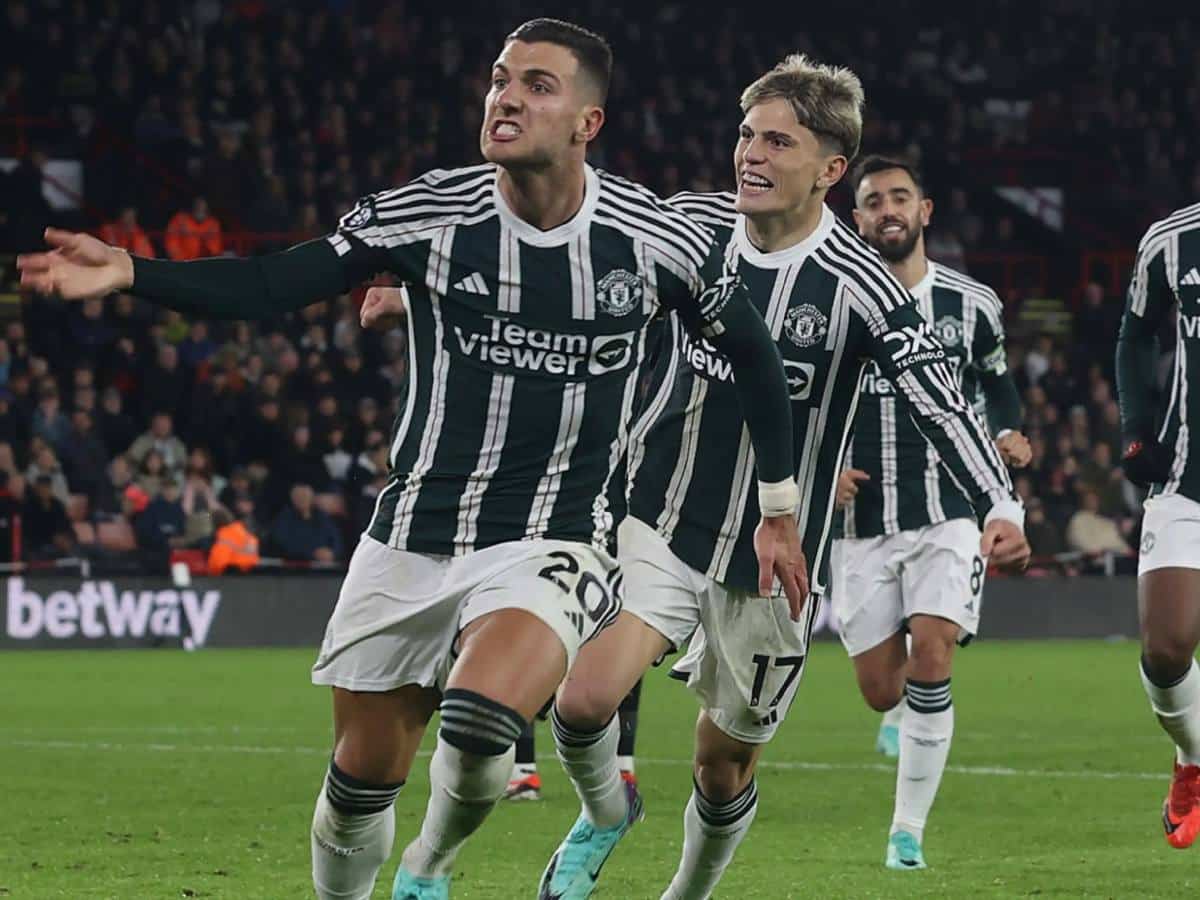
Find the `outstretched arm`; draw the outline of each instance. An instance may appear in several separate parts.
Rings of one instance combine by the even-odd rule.
[[[364,265],[347,264],[346,257],[340,257],[326,239],[310,241],[282,252],[253,258],[216,258],[182,262],[134,257],[91,236],[47,228],[46,239],[52,250],[18,257],[22,286],[44,295],[55,295],[71,300],[107,295],[114,291],[129,291],[151,302],[194,316],[216,319],[267,319],[343,293],[352,284],[370,273]]]

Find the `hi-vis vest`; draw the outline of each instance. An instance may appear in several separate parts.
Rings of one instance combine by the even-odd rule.
[[[209,573],[213,575],[222,574],[228,567],[232,566],[242,571],[248,571],[259,563],[259,539],[248,531],[241,522],[235,522],[219,529],[216,533],[214,542],[210,551],[208,562]]]

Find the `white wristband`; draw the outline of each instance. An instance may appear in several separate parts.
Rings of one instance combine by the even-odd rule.
[[[763,517],[774,517],[794,514],[800,502],[799,490],[794,478],[790,477],[782,481],[771,483],[758,481],[758,497],[760,512]]]
[[[999,519],[1007,520],[1023,530],[1025,521],[1025,511],[1022,503],[1017,500],[1007,498],[994,503],[985,517],[985,527],[993,521]]]

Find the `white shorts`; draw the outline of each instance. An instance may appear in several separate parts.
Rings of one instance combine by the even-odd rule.
[[[1138,575],[1160,568],[1174,567],[1200,569],[1200,503],[1179,494],[1167,494],[1146,499],[1138,566]]]
[[[979,554],[981,533],[973,520],[960,518],[888,536],[835,540],[831,557],[832,612],[839,623],[840,636],[850,656],[856,656],[876,646],[903,629],[911,616],[923,613],[956,622],[961,628],[959,643],[964,643],[978,631],[986,565]]]
[[[582,645],[615,619],[620,610],[616,562],[608,554],[582,543],[548,540],[507,542],[455,558],[394,549],[364,534],[355,550],[312,674],[312,683],[368,692],[386,691],[408,684],[442,687],[452,665],[458,634],[480,616],[505,608],[524,609],[551,627],[562,640],[570,667]]]
[[[698,695],[710,719],[724,732],[740,742],[757,744],[769,741],[788,711],[801,681],[813,621],[820,605],[819,598],[811,597],[800,623],[791,621],[786,596],[767,598],[721,585],[677,558],[665,540],[649,525],[628,516],[618,528],[618,547],[623,579],[623,607],[664,635],[676,648],[691,640],[687,653],[672,667],[671,676],[685,681]]]

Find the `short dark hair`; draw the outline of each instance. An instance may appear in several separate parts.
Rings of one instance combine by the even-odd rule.
[[[575,24],[558,19],[542,17],[527,21],[519,26],[506,38],[506,42],[521,41],[525,43],[546,42],[565,47],[576,57],[580,68],[598,87],[601,104],[606,99],[612,75],[612,48],[603,36]]]
[[[862,179],[871,174],[892,169],[900,169],[908,174],[922,196],[926,193],[923,176],[915,164],[903,158],[876,154],[871,154],[861,159],[854,167],[851,175],[850,184],[852,192],[856,197],[859,185]]]

